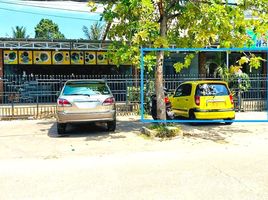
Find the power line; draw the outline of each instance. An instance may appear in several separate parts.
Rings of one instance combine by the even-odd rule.
[[[26,11],[17,10],[6,8],[0,8],[2,10],[10,11],[12,12],[16,12],[30,14],[45,16],[56,17],[70,19],[78,20],[91,21],[97,21],[97,22],[101,20],[95,19],[90,19],[75,17],[63,16],[59,15],[43,14],[34,12]]]
[[[32,7],[36,7],[46,9],[50,9],[63,10],[75,12],[88,13],[89,13],[88,11],[76,10],[72,9],[60,8],[60,9],[58,8],[46,6],[36,5],[26,4],[28,3],[24,4],[26,3],[12,2],[0,1],[0,3],[9,4],[18,5]],[[101,12],[96,12],[96,11],[92,13],[101,14]]]

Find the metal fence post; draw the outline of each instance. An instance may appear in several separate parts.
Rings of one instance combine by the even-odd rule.
[[[241,87],[240,89],[241,84],[240,86],[242,80],[241,79],[239,76],[238,81],[238,110],[240,113],[241,109]]]
[[[128,94],[128,81],[129,80],[125,79],[126,89],[126,94],[125,92],[126,96],[126,104],[127,106],[129,102],[127,101],[129,101],[128,96],[129,92]]]
[[[36,118],[38,118],[39,114],[39,94],[37,92],[37,111]]]
[[[242,111],[241,110],[241,92],[239,88],[238,93],[238,112]]]
[[[12,118],[14,118],[14,100],[13,98],[11,102],[12,108]]]

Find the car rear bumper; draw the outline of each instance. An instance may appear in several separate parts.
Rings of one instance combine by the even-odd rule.
[[[63,123],[80,122],[104,122],[111,121],[115,120],[116,116],[116,111],[114,110],[110,110],[108,111],[97,112],[83,113],[69,113],[62,111],[58,111],[57,114],[57,120],[59,123]]]
[[[235,111],[231,110],[232,111],[223,111],[225,110],[219,111],[215,111],[209,112],[203,111],[199,110],[201,111],[196,111],[194,112],[196,119],[212,119],[210,120],[215,119],[235,119]]]

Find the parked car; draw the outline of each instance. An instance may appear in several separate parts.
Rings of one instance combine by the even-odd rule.
[[[231,120],[235,119],[234,103],[233,98],[228,87],[227,83],[223,81],[189,81],[183,83],[179,85],[172,97],[170,99],[172,106],[172,111],[174,112],[175,116],[186,117],[192,120],[198,119],[201,120],[209,120],[218,119]],[[232,124],[232,122],[224,122],[227,124]]]
[[[57,128],[58,134],[65,134],[66,125],[69,123],[86,122],[106,122],[108,131],[115,131],[116,127],[116,113],[115,100],[108,86],[104,80],[70,80],[65,83],[59,96],[57,100]]]

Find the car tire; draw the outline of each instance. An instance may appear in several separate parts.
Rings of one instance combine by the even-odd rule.
[[[61,123],[57,123],[57,129],[58,135],[62,135],[65,134],[66,128],[66,124]]]
[[[233,122],[224,122],[226,126],[227,125],[232,125]],[[232,120],[230,119],[225,119],[228,120]]]
[[[189,113],[189,120],[196,120],[196,118],[193,110],[190,110]],[[198,124],[195,122],[190,122],[190,124],[194,126]]]
[[[116,128],[116,120],[111,121],[107,122],[107,130],[110,131],[114,132]]]

